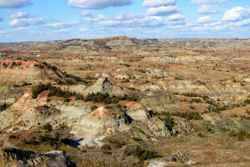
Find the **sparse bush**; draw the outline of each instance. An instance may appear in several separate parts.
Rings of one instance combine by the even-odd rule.
[[[180,76],[175,76],[175,80],[184,80],[184,78]]]
[[[33,98],[37,98],[40,93],[44,91],[48,91],[50,97],[51,96],[56,96],[61,97],[68,98],[72,96],[74,96],[78,99],[82,99],[82,96],[78,94],[70,92],[64,91],[57,87],[53,86],[50,84],[44,84],[40,83],[40,84],[32,86],[32,96]]]
[[[157,157],[157,154],[154,152],[150,150],[148,150],[137,144],[129,144],[131,145],[126,145],[123,150],[123,156],[127,157],[128,156],[133,156],[137,157],[141,160],[146,160],[151,159]]]
[[[241,130],[237,132],[230,132],[229,136],[230,135],[232,137],[237,138],[237,140],[241,141],[245,141],[246,139],[250,139],[250,133],[244,130]]]
[[[99,103],[111,104],[112,103],[116,103],[119,101],[114,101],[114,97],[113,99],[109,94],[105,93],[106,94],[99,93],[95,93],[97,94],[90,94],[84,99],[87,101],[91,101]]]
[[[165,113],[164,115],[164,119],[163,117],[165,126],[171,133],[175,125],[174,119],[172,117],[170,113]]]
[[[49,89],[50,86],[51,88],[51,85],[49,84],[40,84],[32,86],[32,98],[37,98],[38,95],[42,92]]]
[[[187,112],[183,113],[176,113],[173,115],[184,118],[188,120],[202,120],[203,119],[200,114],[201,113],[195,112]]]
[[[5,110],[9,107],[8,106],[5,102],[5,104],[0,104],[0,112]]]
[[[126,95],[119,100],[125,100],[134,101],[138,101],[140,99],[139,95],[135,94],[130,94],[132,95]]]
[[[249,105],[250,103],[250,97],[244,101],[244,105]]]
[[[198,98],[192,98],[191,101],[191,103],[202,103],[202,99]]]
[[[82,160],[78,163],[77,164],[78,166],[83,167],[110,167],[111,163],[112,165],[112,167],[122,167],[122,165],[118,162],[114,160],[113,161],[111,157],[108,161],[107,159],[104,160],[100,158],[98,160],[98,158],[96,159],[92,158],[88,157],[90,158],[84,158],[86,159]]]
[[[42,127],[45,131],[52,131],[53,129],[52,125],[48,123],[46,124]]]
[[[99,103],[103,103],[108,104],[117,103],[122,100],[137,101],[139,98],[139,96],[135,95],[136,94],[121,96],[123,97],[112,96],[107,93],[103,94],[104,93],[96,93],[94,94],[95,93],[87,95],[84,100],[87,101],[91,101]]]
[[[215,112],[219,112],[219,111],[217,107],[213,105],[209,105],[208,108],[208,112],[212,113]]]
[[[184,93],[183,96],[192,97],[199,97],[197,94],[193,93],[189,92],[191,93]]]
[[[139,158],[142,160],[147,160],[152,159],[158,157],[158,154],[155,152],[148,150],[144,150],[140,156]]]
[[[0,52],[0,59],[6,57],[8,55],[6,53],[2,52]]]
[[[109,136],[106,138],[105,139],[106,142],[105,143],[109,144],[112,148],[113,149],[120,149],[124,146],[129,142],[131,138],[126,134],[120,133],[116,133],[118,134],[115,134],[111,136]]]
[[[206,136],[204,133],[200,132],[196,135],[201,138],[207,137]]]
[[[210,104],[208,107],[208,112],[212,113],[213,112],[218,113],[222,111],[226,110],[230,107],[226,106],[222,106],[222,107],[215,105]]]

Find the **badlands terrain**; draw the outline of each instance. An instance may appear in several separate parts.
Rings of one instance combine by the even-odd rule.
[[[250,167],[250,40],[241,40],[237,39],[225,40],[220,39],[160,40],[153,39],[143,40],[125,37],[114,37],[105,39],[87,40],[75,39],[63,41],[43,42],[4,43],[0,44],[0,167],[171,167],[187,166],[208,167]]]

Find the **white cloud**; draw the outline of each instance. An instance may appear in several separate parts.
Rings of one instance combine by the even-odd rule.
[[[211,16],[203,16],[197,19],[199,20],[197,22],[200,24],[208,24],[212,22],[212,20]]]
[[[0,36],[6,36],[10,35],[14,33],[19,33],[21,31],[27,30],[27,28],[15,28],[14,29],[10,29],[6,30],[8,29],[3,30],[5,29],[0,29]]]
[[[175,26],[182,26],[186,24],[185,18],[178,9],[177,5],[176,4],[176,0],[144,0],[144,6],[147,8],[146,13],[147,15],[144,17],[156,16],[160,18],[161,18],[161,24],[158,25],[164,26],[168,25]]]
[[[0,8],[18,8],[31,4],[31,0],[0,0]]]
[[[250,27],[250,18],[248,19],[246,19],[235,23],[235,26],[240,27]]]
[[[158,16],[162,16],[171,14],[176,13],[178,12],[177,7],[174,5],[169,6],[171,5],[167,6],[162,6],[149,8],[147,12],[148,15]]]
[[[228,0],[193,0],[194,3],[201,4],[212,4],[210,5],[215,4],[220,4],[225,2],[226,1]]]
[[[23,12],[16,12],[18,13],[14,13],[10,15],[10,21],[9,23],[11,27],[16,28],[21,28],[25,27],[34,26],[45,24],[45,22],[43,18],[39,17],[31,16],[27,13]]]
[[[250,9],[245,7],[243,7],[237,6],[239,7],[235,7],[225,12],[224,16],[222,18],[222,22],[232,28],[243,28],[245,27],[249,29],[250,27]]]
[[[79,31],[82,32],[87,32],[89,30],[86,28],[80,28]]]
[[[83,12],[84,20],[89,21],[89,24],[98,27],[106,27],[110,28],[114,27],[127,28],[125,29],[132,28],[139,28],[156,27],[160,27],[164,24],[164,20],[162,17],[156,16],[142,15],[130,14],[128,13],[116,16],[107,16],[99,14],[100,15],[96,15],[89,13],[88,14],[84,13]]]
[[[110,7],[115,7],[128,5],[132,3],[132,0],[69,0],[70,5],[74,6],[75,7],[90,9],[102,9]]]
[[[173,21],[176,17],[177,15],[179,18],[177,19],[180,19],[179,15],[180,16],[181,15],[176,5],[176,0],[144,0],[144,6],[147,8],[146,12],[148,16],[155,16],[168,17],[172,17],[172,19]],[[171,16],[172,15],[174,16]],[[171,21],[171,18],[170,19]]]
[[[217,6],[216,5],[202,4],[203,5],[199,5],[198,12],[198,13],[205,14],[216,14],[217,12]]]
[[[71,28],[79,24],[78,22],[73,22],[69,23],[65,22],[57,21],[58,22],[54,22],[46,24],[46,27],[56,29],[63,30]]]
[[[18,19],[29,18],[30,16],[28,13],[24,12],[15,12],[17,13],[12,13],[10,16],[11,19]]]
[[[178,13],[176,13],[167,17],[167,20],[171,22],[172,20],[172,22],[175,21],[180,21],[185,20],[185,18],[182,14]]]
[[[149,2],[149,0],[145,0],[144,6],[146,9],[146,13],[142,14],[126,13],[121,15],[111,16],[106,16],[102,14],[98,14],[87,11],[82,12],[81,15],[83,18],[83,20],[87,21],[87,24],[94,27],[110,28],[115,27],[120,27],[121,29],[126,28],[126,29],[137,28],[159,28],[170,25],[183,26],[187,23],[185,21],[185,16],[181,14],[176,5],[176,4],[175,0],[155,1]]]
[[[0,29],[0,35],[6,35],[8,33],[5,31]]]
[[[194,19],[194,16],[189,15],[191,18],[186,17],[179,9],[176,0],[144,0],[140,10],[133,13],[127,13],[118,15],[112,12],[105,15],[106,11],[101,12],[96,10],[86,10],[82,11],[81,16],[82,16],[81,21],[75,22],[67,22],[67,20],[45,20],[40,17],[33,16],[25,12],[17,12],[9,15],[10,19],[9,23],[12,28],[9,30],[20,29],[27,29],[27,32],[37,28],[34,30],[42,30],[50,32],[73,32],[73,30],[81,32],[92,31],[94,32],[103,29],[107,34],[109,29],[114,32],[133,30],[136,33],[144,29],[157,32],[157,30],[181,31],[186,32],[193,31],[206,32],[228,30],[239,27],[250,26],[250,10],[246,7],[235,7],[225,12],[224,16],[219,19],[217,16],[210,15],[218,12],[220,6],[225,2],[230,0],[190,0],[198,6],[199,13],[203,15],[198,15],[198,20]],[[127,5],[136,0],[67,0],[71,5],[77,7],[85,9],[102,9],[110,7],[115,7]],[[32,0],[18,0],[21,2],[30,1]],[[20,5],[14,6],[11,7],[22,7]],[[0,8],[3,1],[0,0]],[[13,2],[15,1],[9,0],[8,2]],[[84,25],[84,29],[80,27]],[[107,15],[112,14],[114,15]]]
[[[25,27],[30,26],[30,23],[27,21],[23,19],[15,19],[11,20],[9,24],[10,24],[11,27]]]
[[[219,7],[228,1],[229,0],[192,0],[192,2],[196,4],[198,7],[198,12],[202,14],[216,14],[218,11]]]
[[[166,6],[175,5],[176,4],[176,0],[144,0],[144,1],[143,5],[147,7],[151,7],[149,8],[153,7]]]
[[[249,19],[250,17],[250,9],[249,9],[242,7],[235,7],[231,9],[227,11],[226,11],[222,19],[223,21],[232,22],[241,21],[245,19]]]

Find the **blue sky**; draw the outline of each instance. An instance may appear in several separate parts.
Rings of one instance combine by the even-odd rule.
[[[29,41],[51,40],[75,38],[97,38],[120,35],[124,35],[141,38],[250,38],[250,0],[0,0],[0,42]]]

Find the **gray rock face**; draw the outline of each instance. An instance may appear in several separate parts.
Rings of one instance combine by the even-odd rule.
[[[166,137],[182,135],[190,134],[192,131],[192,127],[190,123],[190,122],[180,118],[176,118],[174,117],[173,119],[174,123],[172,128],[171,129],[166,126],[166,122],[160,119],[156,118],[149,119],[148,121],[140,122],[134,122],[130,130],[131,135],[135,137],[136,138],[140,138],[146,141],[149,140],[155,140],[158,138],[162,137]]]
[[[86,105],[81,106],[77,107],[64,105],[51,105],[53,104],[43,105],[45,104],[40,105],[40,103],[37,99],[33,99],[31,93],[26,93],[13,105],[6,110],[0,114],[0,119],[2,122],[0,125],[0,130],[11,131],[14,129],[17,130],[28,130],[32,128],[37,128],[45,126],[46,124],[50,124],[53,128],[59,127],[63,125],[67,125],[70,129],[73,125],[73,124],[79,122],[82,118],[86,114],[91,111],[90,106]]]
[[[111,80],[107,77],[101,77],[91,86],[85,89],[83,93],[82,93],[85,97],[93,95],[107,95],[111,96],[122,97],[126,95],[127,95],[127,91],[118,86],[113,84]]]
[[[17,149],[15,148],[7,148],[0,151],[0,166],[2,165],[1,162],[2,163],[7,167],[11,167],[15,166],[20,167],[42,167],[40,166],[47,167],[66,167],[73,166],[73,163],[60,151],[53,151],[46,153],[39,153],[31,151]]]
[[[47,125],[49,125],[54,129],[66,126],[67,128],[71,129],[71,133],[78,139],[83,139],[81,143],[83,145],[93,146],[94,145],[102,145],[101,140],[106,136],[111,134],[118,129],[122,129],[121,126],[126,122],[124,117],[119,118],[119,112],[115,112],[104,107],[100,107],[93,111],[92,111],[90,106],[86,103],[82,103],[78,106],[74,106],[59,104],[55,105],[49,104],[40,106],[36,98],[34,100],[29,92],[24,95],[17,102],[7,110],[1,113],[0,114],[0,119],[2,122],[0,125],[0,130],[8,132],[16,132],[24,130],[29,130],[37,128],[41,128]]]
[[[108,78],[104,77],[99,79],[98,79],[95,84],[88,88],[87,89],[85,92],[86,95],[92,94],[96,94],[98,93],[102,94],[111,93],[112,91],[112,83]]]

